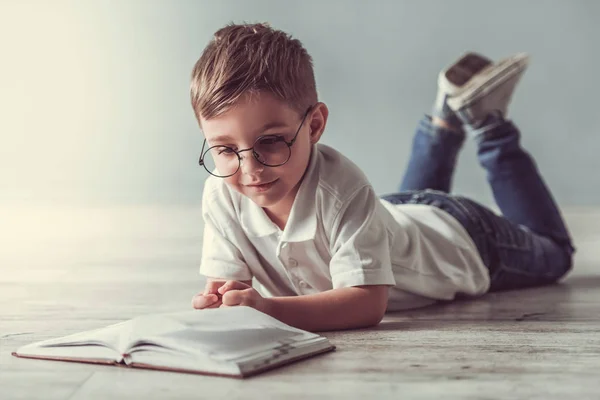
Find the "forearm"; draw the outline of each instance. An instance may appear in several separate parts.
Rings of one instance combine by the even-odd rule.
[[[267,313],[285,323],[298,328],[310,331],[319,331],[361,328],[376,325],[381,321],[387,306],[388,286],[378,286],[364,286],[335,289],[316,294],[290,297],[275,297],[266,299],[268,304]]]

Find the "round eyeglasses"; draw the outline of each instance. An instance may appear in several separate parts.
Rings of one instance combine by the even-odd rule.
[[[247,151],[251,151],[254,158],[260,163],[268,167],[276,167],[281,166],[287,163],[291,156],[291,148],[294,143],[303,124],[312,107],[310,107],[305,113],[299,126],[294,136],[290,141],[286,141],[284,136],[278,134],[266,135],[261,136],[256,139],[253,146],[249,148],[237,151],[228,146],[222,145],[216,145],[209,148],[205,151],[206,139],[204,141],[199,160],[199,165],[203,166],[207,172],[216,177],[225,178],[235,175],[241,167],[242,158],[240,154]]]

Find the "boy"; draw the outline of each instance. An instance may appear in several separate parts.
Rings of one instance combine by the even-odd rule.
[[[205,137],[200,162],[211,175],[206,182],[202,201],[205,230],[200,273],[208,278],[205,291],[193,297],[192,304],[197,309],[243,305],[251,306],[295,327],[315,331],[366,327],[378,324],[386,312],[417,307],[461,296],[478,296],[492,290],[504,290],[551,283],[565,275],[571,267],[574,249],[561,215],[529,155],[519,145],[519,131],[505,118],[512,93],[527,65],[527,56],[520,54],[497,63],[469,52],[439,75],[439,90],[432,116],[423,118],[416,132],[412,154],[399,193],[378,198],[364,174],[349,160],[328,146],[317,144],[324,131],[329,114],[326,105],[318,101],[311,58],[298,40],[262,24],[227,26],[217,32],[194,67],[191,88],[192,105]],[[477,139],[480,164],[487,170],[488,178],[504,218],[465,198],[448,194],[456,157],[466,136],[465,129]]]

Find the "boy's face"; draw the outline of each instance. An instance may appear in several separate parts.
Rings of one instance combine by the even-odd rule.
[[[237,151],[250,148],[255,145],[257,138],[264,135],[280,135],[289,143],[298,131],[297,137],[291,148],[289,159],[284,165],[273,167],[263,165],[253,155],[251,150],[240,153],[242,159],[240,169],[232,176],[225,178],[227,184],[243,195],[251,199],[258,205],[279,216],[288,216],[299,186],[309,161],[312,145],[318,141],[324,129],[328,113],[325,104],[319,103],[310,110],[302,124],[303,116],[267,92],[252,97],[248,96],[226,112],[211,119],[200,119],[201,124],[208,146],[222,145],[227,146]],[[288,147],[284,144],[284,158],[287,158]],[[237,158],[234,154],[230,161],[235,163]]]

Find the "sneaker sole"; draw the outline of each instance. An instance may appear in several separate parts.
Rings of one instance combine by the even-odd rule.
[[[462,91],[464,87],[476,74],[492,64],[491,60],[477,53],[470,52],[466,53],[457,60],[442,71],[440,73],[438,79],[438,85],[448,92],[455,94],[459,91]]]

